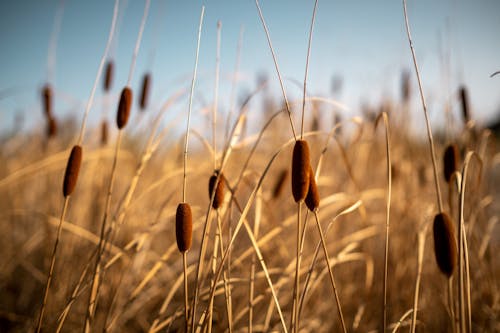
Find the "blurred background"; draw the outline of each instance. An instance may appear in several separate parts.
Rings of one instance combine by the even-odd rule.
[[[90,92],[106,42],[112,17],[113,1],[36,0],[0,1],[0,69],[0,130],[29,129],[43,119],[39,90],[48,81],[55,87],[55,114],[59,117],[76,116],[79,121]],[[151,107],[158,107],[173,92],[189,84],[194,61],[197,28],[201,5],[207,6],[202,35],[196,101],[198,108],[211,102],[213,95],[216,48],[216,24],[219,19],[222,23],[220,112],[226,112],[230,103],[231,79],[237,78],[236,100],[240,100],[255,88],[259,79],[270,78],[270,95],[281,105],[281,95],[271,56],[254,1],[175,1],[153,0],[145,29],[132,86],[138,90],[144,73],[152,72]],[[401,101],[400,81],[404,72],[409,72],[412,84],[413,126],[423,129],[423,119],[404,25],[402,0],[332,1],[319,1],[313,40],[308,83],[309,94],[333,98],[347,106],[346,116],[359,115],[363,108],[377,107],[385,101]],[[410,1],[408,7],[412,33],[433,123],[438,127],[445,119],[443,110],[447,108],[457,117],[459,111],[458,88],[462,83],[468,87],[474,118],[483,124],[496,118],[500,111],[500,76],[489,76],[500,69],[500,44],[498,39],[500,2],[496,0],[449,0],[436,2],[431,0]],[[290,98],[300,98],[303,78],[309,28],[314,1],[263,0],[261,4]],[[144,5],[143,1],[121,0],[117,33],[109,56],[115,63],[115,77],[112,89],[115,99],[126,81]],[[240,34],[242,42],[238,74],[234,76],[238,42]],[[102,90],[98,89],[93,109],[102,110]],[[96,125],[101,112],[93,110],[89,120]],[[50,36],[55,36],[52,49]],[[114,115],[114,102],[110,112]]]

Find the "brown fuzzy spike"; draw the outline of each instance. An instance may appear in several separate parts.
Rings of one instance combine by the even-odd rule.
[[[224,178],[223,174],[220,175],[219,180],[216,185],[217,177],[220,171],[216,170],[209,180],[209,199],[210,199],[215,187],[215,192],[214,199],[212,203],[212,208],[217,209],[222,205],[224,198],[225,181]]]
[[[117,114],[117,123],[118,129],[121,129],[126,126],[127,123],[130,115],[130,111],[132,103],[132,91],[129,87],[125,87],[122,91],[119,103]]]
[[[459,95],[462,108],[462,115],[464,123],[467,124],[470,120],[470,114],[469,101],[467,89],[465,86],[461,86],[459,90]]]
[[[51,115],[48,119],[47,126],[47,136],[49,139],[55,137],[57,133],[57,123],[54,117],[52,116]]]
[[[452,176],[458,169],[460,154],[457,144],[451,144],[446,147],[443,157],[443,171],[444,177],[446,182],[450,182]]]
[[[151,83],[151,75],[150,73],[146,73],[143,78],[140,99],[140,108],[143,112],[146,108],[148,103],[150,87]]]
[[[107,144],[109,135],[108,124],[108,123],[105,119],[101,124],[101,139],[100,141],[102,146],[108,145]]]
[[[47,83],[42,89],[42,97],[44,114],[45,114],[48,119],[52,116],[52,102],[53,94],[51,86]]]
[[[299,202],[305,199],[309,188],[309,181],[310,159],[309,147],[307,141],[303,140],[297,140],[294,147],[293,151],[292,164],[292,170],[291,174],[292,180],[292,192],[295,202]]]
[[[105,92],[109,91],[111,88],[113,78],[114,70],[114,64],[112,60],[108,60],[107,64],[106,62],[105,76],[104,81],[103,88]]]
[[[177,208],[176,213],[176,235],[177,245],[180,252],[185,252],[189,250],[191,246],[192,242],[192,214],[190,205],[187,203],[180,203]]]
[[[309,186],[306,198],[305,199],[305,203],[309,210],[313,212],[319,207],[320,201],[320,197],[317,185],[315,179],[314,173],[311,167],[310,166],[309,175]]]
[[[76,185],[79,173],[81,163],[82,159],[82,147],[78,145],[74,145],[72,149],[70,154],[66,168],[63,184],[63,193],[64,197],[69,196],[73,192]]]
[[[278,177],[273,190],[273,196],[272,194],[273,199],[274,199],[278,198],[281,194],[283,190],[285,183],[289,175],[289,170],[287,169],[283,169],[279,175],[279,177]]]
[[[433,226],[434,240],[434,246],[436,261],[438,266],[442,273],[448,277],[451,277],[454,271],[457,261],[457,244],[451,219],[445,212],[435,215]]]

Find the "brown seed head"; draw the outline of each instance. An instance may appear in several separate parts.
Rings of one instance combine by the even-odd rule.
[[[101,145],[103,146],[107,145],[109,134],[108,127],[108,123],[105,119],[101,124]]]
[[[462,115],[464,123],[467,124],[470,120],[470,114],[469,101],[467,89],[465,86],[461,86],[459,90],[459,95],[462,108]]]
[[[117,123],[118,129],[121,129],[126,126],[127,123],[130,115],[130,111],[132,103],[132,91],[129,87],[125,87],[122,91],[119,103],[117,114]]]
[[[150,88],[151,82],[151,75],[150,73],[146,73],[143,78],[140,99],[140,108],[141,110],[145,110],[147,106],[148,102]]]
[[[293,151],[292,164],[292,192],[295,202],[299,202],[305,199],[309,188],[309,181],[310,159],[309,147],[307,141],[303,140],[297,140],[294,147]]]
[[[410,73],[407,71],[403,71],[401,79],[401,93],[403,102],[407,102],[410,100],[411,94],[411,88]]]
[[[446,182],[450,182],[452,176],[458,169],[460,154],[457,144],[451,144],[446,147],[443,157],[443,169],[444,177]]]
[[[47,123],[47,136],[49,139],[56,136],[57,132],[57,123],[54,117],[53,116],[49,116]]]
[[[185,252],[189,250],[191,246],[192,242],[192,214],[190,205],[187,203],[180,203],[177,208],[176,213],[176,235],[177,245],[180,252]]]
[[[42,89],[42,96],[44,115],[45,113],[46,117],[50,118],[52,114],[52,100],[53,94],[51,86],[47,83]]]
[[[449,216],[445,212],[435,215],[433,226],[434,240],[434,246],[436,261],[438,266],[442,273],[448,277],[451,277],[455,268],[457,261],[457,245],[452,222]]]
[[[314,212],[319,207],[320,201],[320,197],[317,185],[315,179],[314,173],[311,167],[310,166],[309,175],[309,186],[307,194],[305,201],[306,205],[310,211]]]
[[[114,70],[114,64],[112,60],[108,60],[108,61],[106,64],[105,75],[103,88],[105,92],[109,91],[111,88],[113,78]]]
[[[285,183],[289,175],[289,170],[285,168],[285,169],[282,170],[278,177],[273,190],[273,195],[271,196],[275,199],[278,198],[281,194],[283,190]]]
[[[70,154],[66,168],[63,184],[63,193],[64,197],[69,196],[73,192],[76,185],[79,173],[81,163],[82,159],[82,147],[78,145],[74,145],[72,149]]]
[[[222,205],[224,198],[224,194],[225,184],[224,175],[222,174],[220,175],[219,180],[217,183],[217,179],[219,172],[220,171],[216,170],[209,180],[209,199],[211,199],[214,189],[215,187],[215,192],[214,199],[212,203],[212,208],[217,209]]]

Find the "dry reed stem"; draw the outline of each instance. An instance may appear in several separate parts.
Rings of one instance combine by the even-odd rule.
[[[458,258],[459,272],[459,292],[460,324],[461,333],[466,331],[465,317],[464,284],[464,250],[466,257],[465,257],[468,279],[470,280],[468,265],[468,256],[465,236],[466,236],[465,230],[464,217],[465,193],[469,165],[472,158],[476,157],[480,165],[480,170],[482,170],[482,161],[479,156],[474,152],[468,152],[465,157],[462,172],[462,178],[460,184],[459,218],[458,224],[459,242]],[[470,290],[467,290],[468,308],[468,329],[470,333],[471,325]]]
[[[79,137],[77,143],[79,145],[81,145],[84,137],[85,129],[88,115],[92,106],[96,89],[101,76],[104,65],[105,60],[109,51],[111,43],[115,30],[118,11],[119,5],[120,0],[115,0],[113,12],[113,16],[111,24],[110,30],[103,55],[100,62],[97,73],[86,107],[83,117]]]
[[[384,267],[383,292],[383,323],[382,332],[385,332],[387,325],[387,292],[388,270],[389,244],[390,213],[391,204],[392,186],[392,167],[390,148],[390,132],[388,116],[386,112],[382,112],[377,118],[375,127],[376,127],[381,116],[384,122],[385,128],[386,150],[386,161],[387,189],[386,212],[385,235]]]
[[[56,238],[54,245],[53,251],[51,257],[51,261],[46,283],[45,288],[44,294],[42,302],[42,306],[39,314],[36,328],[36,332],[39,333],[41,330],[43,322],[44,313],[48,299],[49,292],[55,265],[56,257],[57,250],[61,234],[62,226],[63,221],[64,221],[69,201],[69,196],[65,196],[62,210],[61,215],[57,229]]]
[[[347,332],[346,326],[342,310],[340,301],[333,274],[333,270],[330,264],[330,260],[326,246],[326,242],[324,236],[320,223],[318,216],[317,210],[313,211],[320,238],[325,258],[326,264],[328,271],[330,280],[334,294],[338,312],[339,318],[340,319],[343,331],[345,333]]]
[[[229,129],[230,131],[231,118],[234,111],[235,105],[235,101],[236,85],[238,77],[241,55],[242,43],[243,39],[243,35],[244,29],[242,24],[240,28],[237,47],[236,52],[236,56],[235,65],[231,81],[231,89],[229,97],[229,108],[227,117],[225,130],[224,137],[224,141],[228,141]]]
[[[303,139],[304,129],[304,120],[305,108],[306,90],[308,71],[309,64],[309,60],[311,49],[312,41],[313,29],[315,20],[318,1],[319,0],[315,0],[315,2],[312,16],[309,34],[308,46],[306,60],[304,79],[303,88],[302,114],[301,125],[301,134],[300,138]]]
[[[218,100],[219,86],[220,64],[221,33],[222,24],[220,20],[217,23],[217,31],[216,54],[215,78],[214,87],[214,99],[212,111],[212,145],[214,153],[214,171],[217,167],[216,159],[217,153],[216,127],[217,121]]]
[[[268,29],[261,10],[258,0],[255,0],[261,22],[265,31],[267,40],[272,54],[273,60],[279,81],[281,89],[285,103],[286,109],[287,110],[294,139],[297,139],[297,137],[292,118],[291,111],[288,99],[286,95],[285,88],[283,82],[278,65],[277,59],[273,48]]]
[[[311,278],[312,273],[320,250],[321,244],[320,240],[316,245],[314,253],[313,259],[309,267],[304,284],[304,287],[300,298],[299,307],[299,316],[302,311],[303,305]],[[358,200],[353,204],[344,209],[335,216],[329,223],[324,233],[325,237],[327,235],[330,228],[336,220],[340,217],[350,213],[356,210],[362,205],[362,201]]]
[[[434,144],[432,135],[432,131],[428,114],[426,100],[423,91],[421,79],[414,48],[413,43],[411,36],[407,12],[406,1],[407,0],[403,0],[403,7],[406,30],[413,61],[416,74],[418,82],[419,91],[422,105],[424,113],[427,132],[429,143],[432,162],[434,175],[434,180],[436,191],[437,200],[439,213],[443,213],[443,206],[441,196],[441,192],[438,179],[437,165],[436,161]]]
[[[415,333],[417,318],[419,299],[420,285],[423,263],[424,254],[427,231],[429,224],[426,224],[424,228],[418,233],[418,240],[417,244],[418,248],[417,255],[417,272],[415,284],[414,300],[413,305],[412,319],[410,333]]]

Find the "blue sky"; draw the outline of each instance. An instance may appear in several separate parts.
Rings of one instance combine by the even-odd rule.
[[[197,27],[201,5],[206,6],[200,53],[198,98],[211,102],[213,94],[213,78],[215,65],[216,21],[222,21],[221,72],[221,109],[227,108],[230,87],[229,74],[233,71],[240,26],[244,29],[240,70],[242,79],[238,84],[240,93],[254,89],[258,73],[266,73],[272,82],[271,89],[277,101],[281,96],[271,56],[254,2],[250,0],[191,1],[153,0],[146,27],[132,86],[137,87],[145,70],[153,73],[153,105],[158,105],[176,90],[188,84],[194,61]],[[343,78],[343,89],[335,98],[349,107],[348,115],[357,115],[361,104],[377,105],[383,98],[399,100],[399,80],[403,69],[413,70],[403,19],[402,2],[398,0],[328,0],[319,1],[313,40],[308,83],[310,92],[316,95],[331,96],[331,79],[335,75]],[[500,43],[498,37],[500,30],[500,0],[447,0],[443,1],[421,0],[407,0],[413,38],[430,108],[439,123],[444,101],[450,99],[453,107],[458,108],[455,92],[461,83],[466,83],[469,89],[475,117],[481,121],[494,118],[500,110],[500,77],[489,78],[490,74],[500,69]],[[0,114],[4,130],[12,125],[16,113],[37,113],[34,121],[42,119],[38,90],[47,79],[47,54],[59,0],[46,1],[30,0],[0,1],[0,70]],[[87,1],[65,0],[60,34],[57,42],[54,84],[56,91],[55,114],[62,116],[75,112],[79,121],[83,107],[76,103],[85,103],[89,95],[105,45],[111,21],[114,1]],[[308,34],[314,1],[261,0],[262,9],[267,22],[283,76],[303,81]],[[133,49],[143,10],[143,0],[122,1],[123,18],[120,24],[116,47],[112,53],[117,67],[112,91],[117,95],[126,82]],[[91,121],[99,120],[101,89],[97,89],[96,105],[91,114]],[[288,80],[286,84],[290,97],[299,97],[301,91]],[[421,123],[420,109],[415,98],[415,122]],[[150,55],[153,51],[156,55],[152,64]]]

